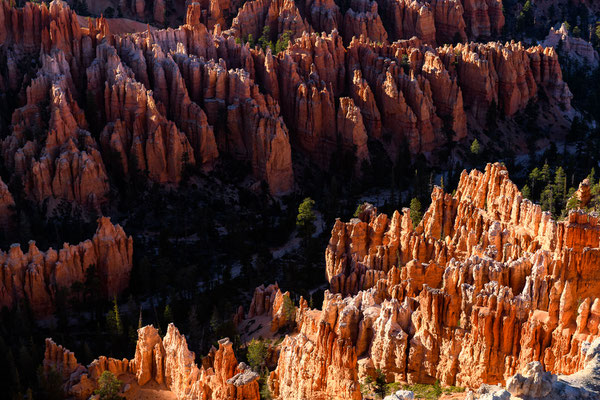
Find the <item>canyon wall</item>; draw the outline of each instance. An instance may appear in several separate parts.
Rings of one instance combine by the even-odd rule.
[[[25,300],[37,316],[49,315],[53,311],[57,291],[61,289],[70,289],[74,283],[84,283],[89,268],[94,265],[100,281],[102,293],[96,294],[109,298],[119,294],[129,286],[129,277],[132,266],[133,246],[133,238],[127,236],[120,226],[111,224],[110,219],[102,216],[98,221],[98,227],[92,239],[73,245],[66,243],[58,251],[51,248],[44,252],[38,249],[34,241],[30,241],[28,250],[24,253],[19,244],[13,244],[8,252],[0,251],[0,306],[10,308]]]
[[[129,360],[100,357],[86,367],[78,363],[74,354],[61,346],[57,346],[51,339],[46,339],[46,348],[44,366],[45,371],[53,369],[59,372],[63,378],[66,393],[78,399],[86,399],[97,387],[98,379],[104,371],[111,371],[115,376],[132,375],[136,384],[142,387],[151,381],[164,386],[175,395],[177,399],[208,399],[259,400],[258,376],[245,363],[238,363],[234,355],[232,342],[226,338],[218,341],[218,349],[212,348],[207,356],[203,358],[200,367],[195,362],[195,354],[188,349],[186,339],[173,324],[169,324],[166,334],[162,339],[157,330],[151,325],[138,329],[138,337],[134,359]]]

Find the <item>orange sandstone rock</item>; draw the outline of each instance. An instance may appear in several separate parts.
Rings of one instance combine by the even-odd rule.
[[[233,346],[229,339],[220,340],[218,349],[212,348],[207,357],[203,358],[203,365],[199,367],[194,362],[195,354],[188,349],[185,337],[170,323],[165,337],[161,339],[155,327],[147,326],[139,329],[135,357],[131,360],[118,360],[102,356],[95,360],[86,368],[78,364],[73,354],[60,346],[56,346],[50,338],[46,340],[45,368],[54,368],[63,373],[66,392],[75,398],[84,399],[96,388],[98,379],[104,371],[108,370],[117,376],[131,374],[135,376],[139,385],[143,386],[152,379],[160,384],[164,384],[178,398],[253,400],[259,400],[258,375],[243,363],[238,363],[233,352]]]
[[[104,296],[113,297],[128,287],[130,271],[132,267],[133,239],[127,236],[121,227],[112,225],[109,218],[103,217],[98,220],[98,228],[93,238],[76,245],[65,244],[58,252],[51,248],[44,253],[39,251],[34,242],[30,242],[28,251],[24,254],[18,244],[12,245],[8,253],[0,252],[0,263],[2,270],[0,277],[0,305],[12,308],[21,299],[27,298],[36,315],[42,316],[52,312],[55,293],[58,288],[69,288],[75,282],[84,282],[87,269],[92,265],[95,265],[101,282]]]
[[[565,221],[555,222],[536,205],[524,199],[501,165],[489,164],[484,172],[463,172],[455,196],[450,196],[437,187],[432,194],[432,203],[418,226],[413,227],[408,209],[388,217],[371,206],[364,207],[358,218],[346,223],[336,221],[326,253],[326,272],[333,293],[326,293],[322,310],[310,310],[302,300],[297,314],[298,332],[283,341],[277,369],[271,375],[270,384],[273,392],[283,397],[352,398],[351,389],[365,376],[381,368],[389,381],[432,383],[438,380],[445,384],[477,388],[483,383],[502,383],[534,360],[551,372],[570,374],[584,368],[587,348],[599,335],[598,326],[600,301],[597,297],[600,276],[595,269],[600,252],[600,226],[596,217],[580,212],[571,212]],[[327,348],[328,357],[319,358],[320,346]],[[311,374],[302,375],[294,365],[299,365]]]

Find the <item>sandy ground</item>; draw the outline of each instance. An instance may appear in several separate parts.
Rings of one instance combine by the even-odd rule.
[[[119,380],[130,385],[130,389],[124,394],[125,398],[129,400],[176,400],[175,394],[168,390],[168,388],[163,384],[159,385],[153,379],[142,387],[139,386],[136,382],[135,376],[129,374],[119,376]]]
[[[252,318],[243,320],[238,329],[240,333],[241,338],[242,342],[246,343],[253,339],[253,338],[274,339],[280,335],[274,334],[270,331],[272,317],[266,315],[262,315]]]

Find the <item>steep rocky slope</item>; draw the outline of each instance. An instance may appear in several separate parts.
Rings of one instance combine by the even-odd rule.
[[[412,226],[409,209],[390,217],[367,205],[359,217],[347,223],[336,221],[326,253],[327,275],[332,289],[326,292],[322,310],[310,310],[301,299],[296,318],[299,333],[286,337],[282,344],[277,368],[272,372],[270,382],[273,393],[284,398],[360,398],[359,381],[380,368],[389,381],[432,383],[437,380],[445,384],[476,388],[485,383],[502,383],[532,361],[539,361],[545,369],[554,373],[571,374],[583,368],[591,342],[599,336],[600,301],[597,297],[599,280],[597,268],[600,251],[600,230],[597,217],[574,211],[563,221],[554,221],[536,205],[523,198],[500,164],[489,164],[484,172],[463,173],[455,195],[445,194],[437,187],[432,194],[432,203],[417,228]]]
[[[368,141],[381,141],[393,161],[400,148],[407,146],[411,155],[425,154],[433,163],[446,142],[464,140],[470,127],[483,125],[489,107],[496,106],[507,116],[513,116],[543,91],[551,109],[568,111],[571,94],[563,80],[556,53],[550,48],[526,48],[518,43],[461,44],[432,47],[435,43],[447,43],[455,33],[465,40],[464,29],[486,31],[486,23],[473,21],[481,18],[498,23],[495,2],[465,2],[440,1],[420,6],[418,13],[446,20],[437,31],[406,22],[392,23],[407,32],[387,33],[376,11],[386,4],[352,1],[340,35],[341,14],[334,3],[246,2],[228,29],[207,30],[202,3],[189,4],[185,24],[176,29],[146,31],[122,35],[112,34],[105,19],[90,20],[86,29],[79,26],[76,15],[60,0],[46,5],[29,4],[17,10],[3,1],[0,8],[2,54],[0,86],[9,94],[3,101],[2,152],[6,169],[22,180],[26,198],[38,204],[47,203],[49,212],[63,200],[97,212],[107,207],[112,172],[131,180],[140,173],[161,184],[177,185],[190,166],[210,172],[224,155],[250,164],[254,179],[268,183],[271,194],[282,195],[294,190],[292,147],[297,149],[317,165],[326,168],[334,154],[354,153],[357,170],[370,159]],[[293,42],[280,54],[238,43],[252,34],[256,40],[265,26],[270,27],[271,43],[290,31]],[[468,23],[450,22],[464,8]],[[393,3],[412,10],[418,3]],[[422,33],[413,38],[412,27]],[[461,27],[457,32],[449,27],[457,24]]]
[[[56,344],[50,339],[46,339],[44,366],[45,371],[53,369],[60,373],[63,378],[65,391],[68,395],[78,399],[87,399],[97,387],[99,378],[104,371],[109,371],[121,379],[132,378],[132,384],[143,386],[153,381],[160,385],[164,385],[180,399],[218,399],[259,400],[257,374],[253,372],[243,363],[237,363],[230,340],[226,339],[219,340],[218,349],[213,347],[207,356],[203,358],[201,367],[196,365],[194,353],[189,350],[185,338],[174,325],[169,324],[166,335],[162,338],[153,326],[146,326],[138,330],[138,337],[134,359],[120,360],[101,356],[86,367],[77,362],[74,353]]]
[[[436,187],[432,194],[432,202],[419,225],[413,226],[408,208],[389,217],[369,205],[363,206],[359,217],[347,223],[336,221],[326,253],[326,273],[330,284],[321,309],[311,309],[302,297],[293,315],[297,326],[279,345],[276,365],[267,382],[276,399],[361,399],[360,382],[380,369],[389,381],[456,385],[479,390],[477,396],[501,390],[484,385],[507,385],[508,394],[537,396],[550,388],[595,397],[597,374],[597,348],[600,341],[600,301],[597,297],[599,280],[597,266],[600,253],[600,228],[597,217],[573,210],[564,221],[555,221],[538,206],[523,198],[501,164],[488,164],[484,172],[464,172],[453,196]],[[162,340],[153,327],[141,328],[133,360],[99,358],[86,368],[78,364],[73,355],[48,340],[45,366],[62,372],[69,393],[82,398],[95,387],[98,376],[106,369],[142,387],[152,380],[173,392],[178,397],[258,399],[258,376],[234,358],[231,342],[223,339],[198,368],[184,338],[172,324]],[[246,316],[241,308],[234,319],[240,327],[252,320],[268,321],[271,334],[278,333],[286,322],[285,294],[276,284],[257,288]],[[558,381],[543,371],[564,375]]]
[[[70,288],[73,283],[85,281],[87,270],[94,265],[100,280],[102,293],[96,294],[110,298],[120,293],[129,286],[129,277],[132,266],[133,246],[133,239],[127,236],[120,226],[111,224],[110,219],[102,216],[98,221],[98,227],[92,239],[75,245],[65,244],[58,251],[51,248],[44,252],[38,249],[34,241],[30,241],[28,251],[24,253],[19,244],[13,244],[8,252],[0,251],[0,306],[10,308],[26,299],[35,314],[39,316],[47,315],[53,311],[57,290]]]

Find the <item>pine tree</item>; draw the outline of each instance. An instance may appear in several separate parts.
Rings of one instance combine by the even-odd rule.
[[[474,139],[471,145],[470,150],[472,154],[476,156],[480,154],[481,152],[481,147],[478,140],[476,139]]]
[[[12,350],[9,350],[6,357],[6,363],[7,361],[6,369],[9,373],[9,377],[8,381],[9,383],[9,387],[16,391],[18,391],[20,387],[21,382],[20,381],[20,375],[16,364],[13,355]]]
[[[295,321],[296,308],[293,302],[288,293],[288,295],[283,296],[283,311],[286,321],[286,325],[291,328]]]
[[[282,34],[281,34],[275,45],[275,54],[279,54],[278,53],[286,50],[291,40],[291,31],[286,31]]]
[[[595,183],[595,170],[592,166],[592,168],[589,175],[588,174],[587,178],[589,181],[590,186],[593,186]]]
[[[114,335],[123,335],[123,327],[121,318],[116,297],[116,295],[113,300],[113,308],[107,315],[107,325],[110,332]]]
[[[296,224],[299,229],[302,233],[304,237],[306,243],[316,229],[314,222],[316,220],[316,216],[313,210],[315,203],[316,202],[309,197],[303,200],[298,209],[298,214],[296,220]]]
[[[567,192],[566,175],[564,170],[562,167],[558,167],[555,173],[554,188],[553,192],[555,195],[555,210],[562,210],[565,205]]]
[[[252,339],[247,348],[248,352],[247,357],[249,365],[257,372],[261,370],[265,364],[268,349],[263,340]]]
[[[546,185],[550,183],[551,175],[550,168],[548,164],[547,159],[541,171],[541,175],[540,177],[542,182]]]
[[[421,203],[417,198],[413,198],[410,203],[410,215],[414,228],[418,225],[421,220],[423,215],[421,209]]]
[[[216,307],[214,307],[211,316],[209,324],[214,335],[217,333],[221,323],[220,316]]]
[[[379,395],[382,400],[385,395],[386,391],[386,383],[387,383],[385,375],[379,368],[375,372],[375,379],[372,381],[373,387],[375,394]]]
[[[44,393],[44,398],[48,400],[59,400],[63,399],[65,394],[63,390],[63,383],[61,374],[54,369],[53,368],[47,371],[46,372],[41,364],[37,370],[38,385],[40,389],[40,392]]]
[[[365,205],[365,203],[362,203],[358,205],[353,215],[354,218],[359,218],[359,217],[363,210]]]
[[[112,372],[108,371],[104,371],[98,380],[99,388],[95,392],[95,394],[98,394],[100,400],[116,400],[121,398],[118,394],[121,388],[122,382],[118,380]]]
[[[24,381],[28,381],[30,374],[35,372],[35,365],[30,351],[25,344],[22,344],[19,350],[18,359],[18,363],[20,371],[24,374]]]
[[[163,317],[164,321],[168,324],[174,321],[173,316],[173,314],[171,308],[169,304],[167,304],[165,308],[163,313]]]
[[[528,185],[526,184],[523,188],[521,192],[522,192],[522,194],[523,198],[531,200],[531,191]]]

